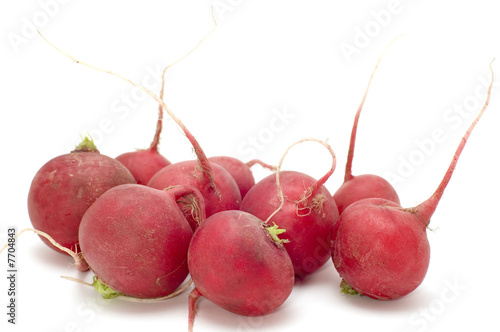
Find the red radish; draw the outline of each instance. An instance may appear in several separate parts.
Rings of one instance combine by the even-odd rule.
[[[255,179],[249,167],[244,163],[238,159],[232,157],[226,156],[215,156],[207,159],[212,163],[215,163],[221,166],[229,172],[234,179],[240,191],[241,198],[243,198],[251,187],[255,184]]]
[[[350,143],[345,171],[344,181],[340,188],[334,193],[333,197],[338,207],[339,213],[342,214],[345,208],[356,201],[366,198],[383,198],[396,203],[400,204],[399,198],[393,186],[386,180],[378,175],[370,174],[366,174],[355,176],[352,175],[352,164],[358,123],[361,111],[367,96],[370,85],[376,70],[387,49],[395,40],[393,40],[386,48],[378,60],[369,80],[365,93],[355,116],[350,139]]]
[[[239,209],[241,201],[241,195],[237,184],[229,172],[221,166],[217,164],[211,164],[197,141],[184,125],[170,110],[162,101],[163,107],[181,128],[192,145],[196,154],[198,159],[178,162],[167,166],[156,173],[150,180],[147,185],[150,187],[160,189],[172,186],[184,184],[194,186],[200,191],[204,198],[207,217],[217,212],[227,210]],[[191,219],[190,221],[191,226],[198,226]]]
[[[196,189],[188,186],[180,186],[159,190],[136,184],[113,187],[102,195],[84,214],[79,230],[79,237],[82,253],[96,277],[95,287],[106,292],[107,297],[122,295],[138,298],[158,298],[170,294],[181,285],[188,275],[187,260],[187,252],[193,232],[183,213],[177,204],[177,200],[187,195],[195,195],[199,202],[201,217],[204,218],[203,210],[204,200]]]
[[[317,180],[303,173],[292,171],[280,171],[284,157],[291,147],[304,141],[314,139],[303,139],[290,146],[280,162],[276,175],[271,175],[258,182],[249,190],[242,203],[241,210],[252,214],[259,218],[276,223],[281,228],[286,229],[289,242],[284,245],[292,260],[296,277],[302,278],[315,271],[327,262],[331,254],[331,242],[334,228],[339,219],[338,209],[332,196],[324,184],[334,171],[336,163],[335,154],[329,145],[319,140],[314,140],[324,145],[331,153],[333,161],[330,170],[321,179]]]
[[[172,163],[162,155],[155,149],[150,148],[145,150],[137,150],[132,152],[128,152],[120,155],[115,158],[127,167],[133,175],[138,184],[146,185],[152,176],[165,167]]]
[[[192,184],[201,192],[204,197],[207,210],[207,216],[218,211],[229,209],[238,209],[241,202],[241,195],[235,181],[230,174],[219,165],[211,166],[204,152],[198,142],[181,121],[170,109],[163,100],[148,89],[135,83],[129,79],[111,71],[92,66],[75,58],[59,49],[40,34],[44,40],[58,51],[74,61],[95,70],[110,74],[119,78],[129,83],[143,91],[155,99],[178,125],[184,133],[192,145],[198,160],[187,161],[170,165],[164,168],[155,174],[148,183],[150,187],[161,189],[171,186],[186,184]],[[176,181],[181,178],[183,181]]]
[[[274,167],[264,163],[262,161],[255,159],[247,163],[245,163],[236,158],[227,156],[214,156],[207,159],[211,162],[218,164],[227,170],[235,180],[237,184],[240,191],[241,196],[242,200],[246,194],[251,187],[255,184],[255,179],[252,172],[250,168],[255,164],[259,164],[264,167],[269,169],[274,170]]]
[[[154,174],[158,172],[161,169],[171,164],[170,161],[158,152],[158,147],[163,124],[162,125],[163,117],[163,112],[160,105],[159,114],[155,135],[153,141],[148,149],[144,150],[138,150],[122,154],[116,157],[116,159],[126,166],[130,171],[132,173],[138,184],[142,184],[146,185]]]
[[[219,212],[206,219],[194,233],[188,253],[188,266],[195,288],[189,295],[189,331],[192,331],[195,313],[196,302],[201,295],[221,307],[236,314],[248,316],[257,316],[269,314],[282,305],[292,292],[294,281],[294,275],[292,263],[278,236],[285,231],[266,224],[258,218],[246,212],[233,210]]]
[[[150,180],[147,185],[153,188],[161,189],[171,186],[184,184],[191,185],[197,188],[204,197],[207,217],[219,211],[228,210],[239,209],[241,201],[241,195],[237,184],[234,179],[227,170],[217,164],[211,164],[197,141],[184,125],[170,110],[163,101],[160,100],[164,108],[167,112],[181,128],[193,147],[198,160],[191,160],[175,163],[163,168],[154,175]],[[154,94],[150,94],[155,98],[157,98]]]
[[[357,292],[379,300],[387,300],[399,298],[415,290],[422,282],[427,272],[430,258],[430,248],[426,232],[432,216],[455,169],[459,157],[473,129],[485,110],[489,102],[493,80],[493,70],[492,77],[485,103],[481,111],[468,129],[458,147],[446,173],[442,181],[431,197],[417,206],[410,208],[403,208],[398,204],[385,199],[377,198],[364,199],[354,203],[345,209],[341,216],[339,226],[333,243],[332,258],[336,269],[343,280],[341,287],[347,292]]]
[[[92,140],[86,138],[71,153],[55,157],[40,168],[32,181],[28,196],[28,210],[30,219],[34,228],[50,235],[56,242],[69,249],[76,252],[78,245],[78,230],[82,216],[92,203],[106,191],[118,185],[136,183],[135,179],[125,166],[113,158],[100,154]],[[58,251],[46,238],[41,237],[44,243]]]
[[[207,217],[219,211],[227,210],[239,209],[241,201],[241,193],[234,177],[223,167],[217,164],[211,166],[210,160],[206,156],[198,142],[187,129],[173,114],[167,107],[165,109],[178,124],[184,132],[191,143],[199,160],[184,161],[169,165],[160,170],[148,181],[147,185],[151,187],[159,189],[174,185],[183,184],[191,185],[197,188],[201,193],[205,199],[205,205]],[[192,219],[187,218],[195,231],[197,224]],[[163,84],[162,86],[160,100],[163,94]],[[163,76],[168,68],[168,67],[163,71]],[[165,104],[160,103],[161,108]]]
[[[238,210],[240,206],[241,196],[237,184],[233,178],[223,167],[216,164],[209,164],[206,159],[207,168],[203,169],[200,166],[200,162],[196,160],[189,160],[175,163],[164,168],[154,175],[148,184],[149,187],[160,189],[171,186],[182,184],[191,185],[197,188],[204,197],[207,217],[217,212],[225,210]]]
[[[363,175],[351,176],[346,176],[344,182],[340,188],[334,193],[333,197],[337,204],[340,214],[342,214],[346,207],[357,201],[367,198],[383,198],[396,203],[400,204],[399,196],[397,194],[395,190],[389,182],[382,177],[372,174],[361,174]]]

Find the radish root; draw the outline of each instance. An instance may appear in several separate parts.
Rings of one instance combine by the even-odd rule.
[[[322,214],[323,217],[325,217],[325,214],[323,210],[323,204],[327,199],[327,197],[326,196],[322,194],[319,194],[312,198],[311,206],[314,211],[319,214]]]
[[[334,152],[330,145],[326,142],[318,139],[312,138],[305,138],[295,142],[287,148],[285,152],[282,156],[276,169],[276,184],[278,196],[280,200],[280,206],[270,215],[266,221],[268,224],[272,217],[281,210],[284,204],[284,197],[280,182],[280,173],[282,166],[284,160],[289,151],[296,145],[304,142],[311,141],[319,143],[326,147],[330,153],[332,157],[332,165],[329,171],[311,187],[307,188],[297,201],[295,201],[297,209],[297,215],[302,216],[307,215],[311,213],[311,207],[307,206],[307,201],[314,193],[317,189],[322,186],[334,171],[336,166],[336,157]],[[301,213],[301,211],[306,211],[306,214]],[[317,204],[315,209],[318,209]]]
[[[201,207],[200,207],[198,199],[193,195],[186,195],[176,201],[178,204],[182,204],[181,211],[186,215],[189,213],[193,219],[194,220],[195,220],[198,225],[200,225],[202,221],[202,214]]]
[[[258,164],[264,168],[268,169],[274,172],[277,170],[277,166],[270,165],[258,159],[253,159],[246,163],[246,164],[249,168],[255,165],[256,164]]]
[[[350,142],[347,159],[345,170],[344,181],[345,183],[353,178],[352,171],[352,165],[354,153],[355,144],[357,129],[357,125],[359,121],[360,114],[364,105],[372,80],[377,69],[381,61],[389,47],[398,39],[404,35],[400,35],[392,40],[385,48],[377,61],[375,66],[372,72],[370,77],[362,99],[355,116],[354,122],[351,133]]]
[[[188,331],[191,332],[193,331],[194,320],[196,311],[196,306],[198,299],[203,295],[197,290],[199,289],[195,288],[190,292],[189,297],[189,304],[188,325]]]
[[[217,27],[217,23],[214,14],[214,9],[212,5],[212,17],[214,24],[214,28],[206,35],[199,41],[197,45],[183,56],[174,62],[164,68],[162,74],[162,81],[160,93],[159,97],[163,100],[164,95],[165,79],[166,71],[171,67],[175,65],[180,62],[191,54],[215,31]],[[163,108],[161,104],[159,106],[159,114],[156,131],[153,140],[149,149],[153,151],[157,151],[158,146],[163,125]]]
[[[31,228],[26,228],[17,233],[14,238],[16,239],[22,234],[29,231],[37,234],[45,238],[55,247],[71,256],[74,260],[75,267],[80,271],[84,272],[90,270],[88,265],[83,258],[81,252],[75,252],[61,245],[54,240],[51,236],[44,232]],[[6,249],[8,245],[7,244],[0,250],[0,254]]]
[[[491,79],[489,87],[488,87],[486,99],[481,110],[468,129],[459,144],[452,160],[440,184],[433,194],[425,201],[415,207],[406,209],[408,211],[417,214],[424,223],[428,227],[431,217],[435,211],[444,191],[447,186],[456,167],[459,158],[472,131],[475,126],[483,114],[489,104],[491,94],[491,90],[494,82],[494,73],[492,68],[492,64],[495,60],[495,58],[490,62],[489,67],[491,74]]]

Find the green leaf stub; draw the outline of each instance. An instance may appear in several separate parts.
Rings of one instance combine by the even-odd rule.
[[[105,284],[96,276],[93,277],[93,282],[92,284],[97,292],[102,295],[104,299],[112,299],[124,294],[115,290]]]
[[[271,226],[265,227],[265,228],[273,241],[275,242],[278,247],[280,247],[284,244],[282,243],[289,243],[289,240],[287,239],[282,239],[277,235],[279,235],[286,232],[286,230],[284,229],[279,229],[278,225],[275,224],[277,223],[273,223],[273,226]]]
[[[75,151],[74,149],[73,152],[99,152],[91,136],[90,135],[87,137],[82,137],[82,140],[80,144],[75,147]]]
[[[340,286],[341,288],[341,293],[347,294],[350,295],[356,295],[360,294],[359,292],[354,289],[346,282],[342,279]]]

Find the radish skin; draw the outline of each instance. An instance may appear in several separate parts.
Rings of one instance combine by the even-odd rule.
[[[182,184],[194,186],[200,191],[205,200],[206,213],[208,217],[217,212],[227,210],[236,210],[240,209],[241,197],[238,186],[233,178],[223,167],[216,164],[210,165],[210,170],[205,171],[201,169],[198,161],[193,160],[174,163],[164,168],[154,175],[147,185],[150,187],[159,189]],[[206,174],[210,171],[210,175]]]
[[[265,168],[272,170],[276,168],[259,160],[255,159],[245,163],[236,158],[227,156],[214,156],[207,159],[211,162],[215,163],[221,166],[229,172],[234,179],[240,191],[241,196],[242,200],[246,194],[255,183],[255,179],[252,172],[250,168],[254,165],[258,164]]]
[[[284,303],[291,293],[294,285],[294,275],[292,263],[278,236],[281,232],[274,227],[268,225],[258,218],[246,212],[233,210],[219,212],[206,219],[194,233],[188,253],[188,266],[195,287],[189,297],[189,331],[192,331],[196,308],[196,301],[202,296],[221,307],[238,315],[251,316],[260,316],[268,314],[274,311]]]
[[[136,184],[118,186],[107,191],[89,208],[83,217],[79,231],[79,238],[82,252],[88,264],[96,276],[95,284],[97,289],[108,298],[121,295],[137,298],[156,298],[166,296],[176,290],[188,276],[187,259],[187,252],[193,232],[183,213],[177,204],[177,200],[183,196],[193,193],[199,200],[200,211],[204,220],[204,200],[194,187],[180,186],[159,190]]]
[[[317,270],[329,260],[331,255],[331,240],[339,218],[337,206],[332,196],[324,184],[333,173],[336,165],[336,160],[334,152],[328,144],[322,141],[313,139],[304,139],[298,141],[290,146],[282,157],[275,175],[270,175],[257,183],[251,188],[243,200],[241,210],[252,214],[268,222],[275,222],[281,229],[286,229],[289,242],[284,245],[292,260],[296,277],[302,279]],[[332,156],[332,165],[328,172],[321,178],[317,180],[301,172],[289,171],[281,171],[282,161],[292,146],[305,141],[315,141],[324,145],[329,151]]]
[[[148,150],[139,150],[122,154],[114,158],[127,167],[134,177],[138,184],[146,185],[154,174],[163,168],[171,164],[171,162],[155,150],[146,149]]]
[[[28,213],[34,229],[49,234],[57,243],[75,252],[78,246],[78,230],[81,219],[86,211],[98,197],[111,188],[123,184],[133,184],[137,182],[125,166],[114,159],[100,153],[90,139],[86,138],[71,153],[55,157],[40,168],[33,179],[28,194]],[[42,241],[53,249],[60,252],[47,238],[41,236]]]

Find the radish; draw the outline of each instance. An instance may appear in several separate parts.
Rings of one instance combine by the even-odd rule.
[[[170,161],[158,152],[158,147],[163,124],[163,111],[160,105],[159,109],[159,113],[155,135],[153,140],[149,148],[144,150],[138,150],[121,154],[115,158],[128,168],[136,180],[138,184],[142,184],[146,185],[154,174],[158,172],[161,169],[171,164]]]
[[[203,153],[204,162],[204,168],[200,161],[194,160],[183,161],[175,163],[164,168],[154,175],[147,186],[158,189],[181,184],[191,185],[195,187],[200,191],[204,198],[207,217],[217,212],[225,210],[238,210],[240,206],[241,196],[238,186],[232,176],[221,166],[217,164],[210,164]],[[199,156],[204,152],[199,147]]]
[[[166,110],[179,125],[184,132],[191,143],[199,160],[182,161],[174,164],[168,165],[160,170],[148,181],[147,185],[154,188],[161,189],[169,186],[181,184],[186,184],[194,186],[201,192],[205,199],[205,205],[207,217],[219,211],[227,210],[239,209],[241,198],[240,190],[236,181],[227,169],[218,164],[212,165],[199,144],[196,140],[183,124],[179,121],[167,107]],[[194,231],[198,224],[188,217],[188,219]],[[163,84],[162,86],[160,97],[163,95]],[[168,69],[168,66],[163,73]]]
[[[369,88],[375,72],[387,49],[397,38],[388,44],[385,50],[379,58],[371,75],[363,97],[356,113],[352,129],[343,183],[334,194],[333,197],[338,207],[339,213],[342,214],[345,208],[356,201],[366,198],[383,198],[396,203],[400,205],[400,200],[393,186],[386,180],[378,175],[370,174],[364,174],[356,176],[352,176],[352,164],[354,153],[355,142],[359,117],[368,93]]]
[[[426,232],[431,218],[454,171],[460,155],[472,131],[484,112],[489,102],[493,80],[493,73],[490,62],[490,68],[492,77],[484,106],[465,134],[460,143],[442,181],[432,196],[422,203],[412,208],[403,208],[398,204],[382,198],[368,198],[355,202],[345,209],[340,218],[339,226],[333,243],[332,256],[333,263],[339,274],[343,279],[341,286],[346,293],[360,293],[375,299],[384,300],[397,299],[415,290],[422,282],[427,272],[430,259],[430,248]]]
[[[201,295],[221,307],[236,314],[248,316],[257,316],[269,314],[282,305],[292,292],[294,281],[293,267],[289,256],[283,246],[283,240],[277,236],[285,231],[266,224],[258,218],[246,212],[233,210],[219,212],[206,219],[195,232],[192,238],[188,253],[188,267],[195,287],[189,295],[189,331],[192,331],[197,301]]]
[[[28,211],[31,222],[34,228],[50,235],[56,242],[73,251],[78,251],[78,230],[82,216],[92,203],[105,192],[111,188],[123,184],[133,184],[137,182],[126,167],[116,160],[100,153],[91,139],[85,138],[71,153],[55,157],[40,168],[33,179],[28,194]],[[41,237],[42,241],[53,249],[60,251],[49,242],[45,237]]]
[[[160,189],[174,185],[185,184],[194,186],[199,190],[205,199],[205,205],[207,217],[219,211],[228,210],[239,209],[241,198],[240,188],[233,177],[228,170],[217,163],[215,165],[211,164],[201,147],[194,137],[163,102],[160,103],[174,120],[181,128],[192,145],[197,156],[198,160],[193,160],[183,161],[169,165],[158,171],[150,180],[147,184],[149,187]],[[197,224],[188,218],[195,231]]]
[[[82,219],[79,230],[79,240],[83,255],[95,275],[94,287],[107,298],[123,295],[136,298],[157,298],[169,295],[181,285],[188,275],[187,260],[187,252],[193,232],[183,213],[177,204],[178,200],[187,195],[194,195],[198,201],[200,221],[204,219],[204,200],[195,188],[187,186],[178,186],[159,190],[136,184],[117,186],[107,191],[87,210]]]
[[[259,160],[255,159],[245,163],[236,158],[227,156],[214,156],[207,159],[211,162],[218,164],[227,170],[235,180],[240,192],[242,200],[246,194],[251,187],[255,184],[255,179],[252,172],[250,168],[255,164],[259,164],[263,167],[272,170],[276,169],[273,166],[266,164]]]
[[[131,152],[124,153],[114,158],[119,161],[127,167],[133,175],[138,184],[146,185],[152,176],[161,169],[171,164],[171,162],[158,152],[158,149],[149,147],[151,148],[143,150],[138,150]]]
[[[240,190],[235,180],[227,170],[218,164],[211,164],[198,142],[179,119],[170,111],[166,105],[162,102],[165,109],[174,120],[181,128],[192,145],[197,156],[197,160],[191,160],[178,162],[167,166],[158,171],[150,180],[147,184],[149,187],[160,189],[174,185],[185,184],[194,186],[199,190],[205,199],[205,205],[207,217],[219,211],[228,210],[239,209],[241,198]],[[194,222],[190,221],[191,225],[196,225]]]
[[[166,188],[172,186],[185,184],[195,186],[201,193],[205,199],[207,217],[216,212],[231,209],[238,209],[241,202],[241,195],[235,181],[229,173],[219,165],[211,165],[198,142],[181,121],[170,109],[163,100],[148,89],[112,71],[95,67],[79,60],[61,50],[51,43],[39,33],[44,40],[59,52],[77,63],[98,71],[106,73],[117,77],[131,84],[149,95],[158,102],[161,106],[177,124],[184,133],[192,145],[198,160],[184,161],[166,166],[155,174],[148,183],[148,186],[159,189]]]
[[[331,253],[331,242],[334,228],[339,219],[338,209],[332,196],[324,184],[334,171],[336,163],[335,154],[329,145],[319,140],[305,139],[295,143],[287,149],[280,162],[276,175],[271,175],[256,183],[249,191],[243,200],[240,210],[248,212],[261,219],[274,222],[281,228],[286,229],[289,242],[284,245],[293,263],[295,275],[299,278],[303,278],[317,270],[329,260]],[[319,142],[325,146],[332,156],[333,161],[330,170],[321,179],[317,180],[303,173],[292,171],[280,171],[284,157],[292,146],[307,140]]]

